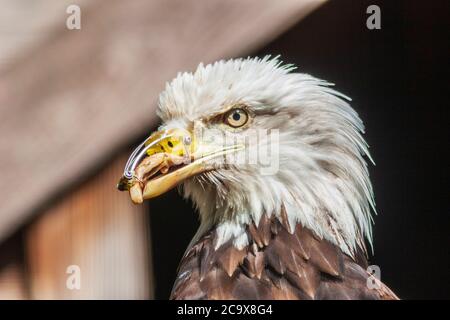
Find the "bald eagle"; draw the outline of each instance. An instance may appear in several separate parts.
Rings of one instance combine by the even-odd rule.
[[[118,186],[120,190],[128,190],[134,204],[155,197],[177,186],[184,197],[192,200],[200,216],[200,226],[182,259],[171,295],[171,299],[397,299],[396,295],[368,271],[366,241],[371,246],[374,199],[365,158],[371,159],[363,135],[364,125],[358,115],[348,103],[349,98],[331,88],[331,84],[306,74],[294,72],[293,65],[283,65],[278,58],[263,57],[221,61],[208,65],[200,64],[194,73],[180,73],[159,96],[158,114],[162,121],[160,128],[135,149],[128,161]]]

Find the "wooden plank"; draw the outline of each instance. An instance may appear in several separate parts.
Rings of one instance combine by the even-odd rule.
[[[0,0],[0,72],[10,64],[17,60],[17,56],[24,56],[45,40],[52,31],[55,25],[60,25],[64,24],[64,14],[68,6],[75,2],[72,0],[46,0],[20,1]],[[84,6],[89,2],[100,1],[102,0],[77,0],[76,4]]]
[[[156,122],[154,111],[158,94],[166,81],[174,77],[177,71],[194,68],[200,61],[209,62],[217,59],[247,54],[267,43],[321,4],[324,0],[226,0],[191,1],[185,0],[140,0],[128,1],[95,1],[89,6],[83,4],[81,30],[68,30],[65,26],[65,12],[47,40],[7,67],[0,75],[0,112],[2,124],[0,128],[0,175],[5,183],[0,184],[0,193],[6,201],[0,201],[0,241],[24,222],[42,204],[91,170],[118,149],[148,131]]]
[[[149,256],[150,244],[148,233],[147,206],[134,206],[126,196],[115,190],[115,184],[126,160],[126,154],[116,160],[99,174],[82,185],[56,204],[42,213],[28,228],[26,235],[26,255],[28,263],[30,295],[31,299],[147,299],[153,297],[152,272]],[[80,290],[74,289],[66,284],[68,278],[74,275],[72,270],[67,274],[68,266],[78,266],[80,273]]]

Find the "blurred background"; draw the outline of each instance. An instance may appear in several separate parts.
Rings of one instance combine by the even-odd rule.
[[[450,219],[448,201],[448,104],[449,2],[390,1],[260,0],[229,1],[159,0],[110,1],[90,0],[0,0],[0,225],[0,299],[165,299],[169,296],[178,263],[198,224],[197,217],[190,204],[182,200],[174,190],[141,206],[133,206],[127,194],[118,192],[115,187],[131,150],[159,125],[155,112],[158,94],[178,71],[193,70],[198,63],[243,56],[280,55],[285,62],[297,64],[299,70],[335,83],[338,90],[352,97],[353,105],[366,124],[366,137],[377,165],[370,168],[377,202],[374,249],[370,263],[380,265],[382,279],[402,298],[449,299],[450,269]],[[366,25],[368,6],[374,4],[381,8],[381,29],[369,30]],[[80,8],[80,29],[69,29],[66,24],[74,12],[66,9],[72,4]],[[66,282],[75,275],[71,266],[77,266],[80,288],[71,288]]]

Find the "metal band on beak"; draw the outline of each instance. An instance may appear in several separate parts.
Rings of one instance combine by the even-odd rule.
[[[129,158],[127,162],[124,170],[123,175],[126,179],[132,179],[134,176],[134,171],[136,167],[142,160],[147,154],[147,151],[158,144],[163,140],[169,137],[166,132],[163,132],[159,138],[154,140],[147,144],[147,142],[153,137],[150,137],[138,146],[133,152]]]
[[[122,191],[129,190],[134,183],[136,179],[139,180],[136,176],[136,169],[146,156],[150,156],[156,153],[167,152],[183,157],[185,162],[188,163],[191,158],[192,138],[189,132],[181,129],[169,129],[156,132],[149,137],[137,147],[135,149],[130,156],[124,168],[123,175],[118,184],[117,188]]]

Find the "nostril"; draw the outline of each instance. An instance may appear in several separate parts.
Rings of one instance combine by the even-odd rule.
[[[168,146],[171,148],[173,148],[173,143],[170,141],[168,141]]]
[[[191,143],[191,137],[190,136],[186,136],[184,139],[184,144],[186,145],[190,145]]]

